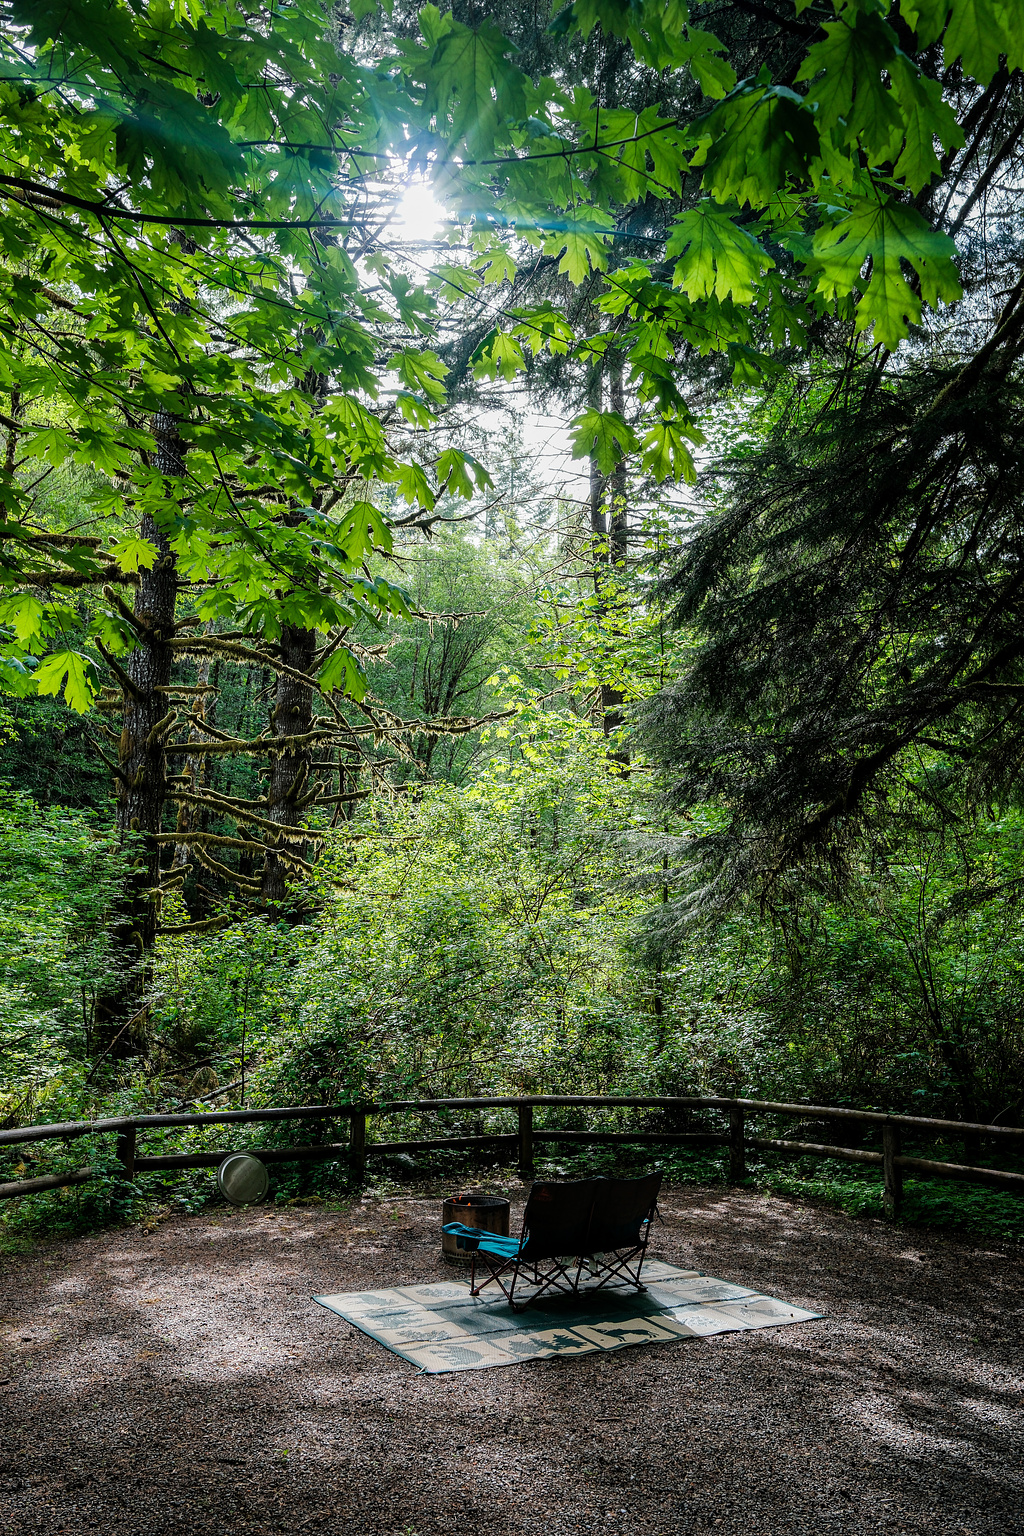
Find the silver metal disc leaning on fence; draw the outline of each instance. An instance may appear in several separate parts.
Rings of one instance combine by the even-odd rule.
[[[217,1172],[218,1184],[223,1195],[232,1204],[241,1206],[262,1201],[269,1189],[269,1177],[266,1167],[254,1155],[243,1153],[229,1155],[219,1166]]]

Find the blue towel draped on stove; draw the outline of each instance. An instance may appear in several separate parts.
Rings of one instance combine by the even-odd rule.
[[[455,1236],[457,1248],[467,1251],[482,1251],[491,1253],[503,1258],[513,1258],[520,1252],[521,1238],[501,1236],[478,1228],[456,1222],[445,1225],[442,1229],[445,1235]]]

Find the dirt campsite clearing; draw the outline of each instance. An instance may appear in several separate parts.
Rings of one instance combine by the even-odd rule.
[[[427,1376],[311,1301],[312,1294],[451,1280],[454,1269],[440,1257],[440,1199],[415,1196],[364,1200],[341,1212],[315,1207],[207,1211],[139,1227],[44,1243],[4,1261],[0,1281],[0,1529],[43,1536],[181,1536],[211,1532],[365,1533],[369,1536],[527,1536],[609,1531],[635,1536],[742,1532],[744,1536],[933,1532],[996,1536],[1024,1530],[1023,1256],[764,1196],[688,1186],[665,1190],[651,1256],[738,1282],[824,1315],[800,1325],[449,1375]]]

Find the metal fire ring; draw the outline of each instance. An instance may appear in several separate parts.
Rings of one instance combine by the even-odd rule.
[[[220,1191],[230,1203],[239,1206],[258,1203],[264,1199],[269,1187],[269,1176],[266,1168],[258,1158],[245,1152],[228,1155],[218,1167],[217,1178]]]

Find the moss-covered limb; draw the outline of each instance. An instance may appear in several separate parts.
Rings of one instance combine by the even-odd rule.
[[[315,801],[316,805],[331,805],[357,801],[368,798],[373,791],[368,790],[351,791],[330,795],[321,795],[316,797]]]
[[[184,793],[190,795],[201,794],[206,797],[208,809],[215,810],[219,813],[232,814],[239,810],[247,810],[262,814],[266,807],[265,796],[255,800],[250,800],[219,791],[208,785],[204,785],[201,791],[194,790],[188,775],[177,776],[173,783],[175,790],[179,785]],[[180,798],[176,793],[171,798]]]
[[[56,587],[78,589],[96,586],[116,580],[129,585],[138,585],[138,576],[134,573],[124,573],[116,566],[107,566],[94,572],[86,572],[70,570],[26,570],[18,573],[18,585],[45,588]]]
[[[116,679],[125,696],[139,702],[144,695],[130,675],[107,650],[100,641],[96,639],[95,644],[104,661]],[[120,707],[124,708],[122,699]]]
[[[427,623],[431,629],[436,625],[448,625],[456,629],[464,621],[472,619],[479,619],[488,617],[486,610],[441,613],[412,608],[410,611],[413,616]]]
[[[40,531],[32,533],[22,533],[18,541],[33,546],[52,546],[59,549],[85,547],[93,549],[100,549],[105,541],[100,537],[74,534],[72,533],[64,534],[53,532]]]
[[[282,799],[284,803],[294,809],[302,796],[309,777],[308,761],[304,759],[299,764],[290,782],[284,790]]]
[[[162,873],[161,882],[156,886],[152,888],[152,895],[160,896],[183,884],[192,866],[187,864],[174,866],[168,871]]]
[[[227,742],[232,742],[238,739],[227,732],[222,731],[209,719],[205,716],[189,712],[183,716],[183,721],[200,730],[212,739]]]
[[[197,861],[218,878],[235,886],[248,896],[258,896],[261,882],[242,874],[219,861],[200,844],[196,844],[193,849]]]
[[[293,843],[277,843],[266,848],[267,856],[271,857],[291,876],[308,877],[313,875],[313,864],[296,852]],[[321,845],[323,837],[307,837],[306,842],[311,848]],[[266,886],[261,886],[261,893],[266,901]]]
[[[205,832],[194,831],[189,833],[189,843],[198,846],[215,846],[238,849],[245,852],[262,854],[264,849],[262,844],[252,840]],[[175,843],[179,842],[179,833],[175,831],[149,834],[153,841],[160,844]]]
[[[127,779],[119,764],[108,755],[92,737],[87,737],[91,745],[103,761],[115,779],[123,784],[127,784]]]
[[[229,815],[234,819],[268,832],[277,833],[281,830],[280,825],[247,808],[244,802],[235,802],[226,797],[183,791],[173,791],[169,797],[176,802],[183,802],[202,807],[219,815]]]
[[[288,676],[298,683],[313,688],[317,686],[314,678],[289,666],[274,649],[258,649],[218,636],[176,636],[168,642],[178,653],[192,655],[215,654],[269,668],[280,676]]]
[[[127,604],[123,600],[113,587],[108,586],[103,588],[103,595],[115,608],[128,625],[141,637],[147,633],[147,627],[144,620]]]
[[[161,930],[161,937],[174,937],[207,932],[230,925],[235,920],[229,915],[220,915],[215,917],[180,925],[167,926]]]
[[[146,747],[151,748],[157,746],[162,742],[177,723],[179,718],[177,712],[171,710],[160,719],[153,724],[146,741]]]
[[[207,868],[254,894],[260,892],[261,882],[241,874],[216,860],[208,851],[210,847],[232,848],[243,852],[261,856],[268,852],[267,845],[251,840],[207,833],[189,833],[189,843],[195,856]],[[274,856],[306,876],[313,873],[312,865],[295,852],[286,840],[282,840],[271,848]],[[178,833],[153,834],[153,840],[163,844],[176,842]],[[319,841],[302,830],[302,842]]]
[[[299,737],[287,738],[262,737],[250,740],[235,738],[222,742],[181,743],[169,745],[165,750],[170,754],[203,754],[226,755],[234,753],[242,755],[277,755],[290,747],[321,742],[335,734],[330,729],[318,728]]]
[[[480,717],[467,717],[449,716],[438,719],[411,723],[417,734],[438,736],[466,734],[489,724],[511,718],[516,714],[514,709],[489,713]]]

